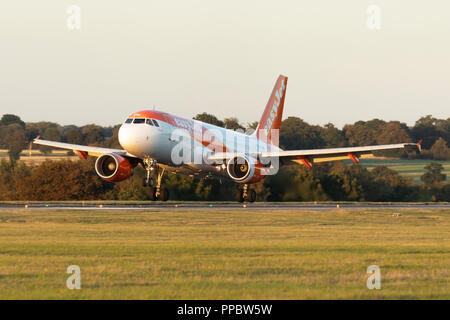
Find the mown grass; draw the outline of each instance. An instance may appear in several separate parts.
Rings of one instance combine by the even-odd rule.
[[[188,210],[176,208],[172,211],[146,210],[123,211],[119,210],[33,210],[0,210],[0,299],[277,299],[450,299],[450,210],[396,210],[401,216],[393,216],[392,210],[340,210],[319,212],[286,210],[273,211],[244,209],[240,210]],[[366,268],[373,263],[381,268],[381,290],[368,290],[366,286]],[[73,264],[81,266],[82,290],[66,289],[67,267]]]
[[[413,183],[418,184],[423,183],[419,178],[427,171],[423,168],[430,163],[434,162],[442,164],[444,168],[443,172],[447,175],[446,181],[450,181],[450,161],[421,160],[412,160],[390,159],[362,159],[359,164],[371,170],[377,165],[382,165],[396,171],[401,175],[405,177],[413,179]],[[347,164],[352,164],[351,160],[345,160],[344,162]]]

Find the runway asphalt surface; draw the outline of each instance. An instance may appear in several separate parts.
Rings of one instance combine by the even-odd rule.
[[[266,203],[262,202],[250,203],[196,202],[144,202],[132,203],[88,202],[0,202],[0,210],[11,209],[37,210],[54,209],[91,210],[160,210],[193,209],[202,209],[215,210],[219,209],[234,210],[250,209],[253,210],[305,210],[328,211],[338,209],[354,210],[369,209],[448,209],[450,213],[450,203],[316,203]]]

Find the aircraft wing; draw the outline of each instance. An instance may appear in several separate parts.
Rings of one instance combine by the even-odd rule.
[[[123,150],[98,147],[89,146],[73,144],[66,143],[46,140],[39,139],[39,137],[33,140],[33,144],[43,145],[63,149],[72,150],[80,155],[81,158],[86,159],[87,155],[95,156],[97,157],[103,154],[110,153],[114,153],[125,156],[130,157],[136,157]]]
[[[416,148],[421,151],[421,141],[418,143],[407,143],[383,145],[356,147],[333,148],[321,149],[299,150],[294,150],[267,152],[260,152],[250,153],[249,155],[259,159],[270,158],[274,158],[278,157],[281,163],[292,162],[303,164],[309,168],[311,168],[313,163],[351,159],[353,162],[358,163],[360,158],[368,158],[373,157],[373,152],[376,151],[400,149]],[[226,160],[242,154],[226,152],[228,153],[216,153],[207,158],[211,161]]]

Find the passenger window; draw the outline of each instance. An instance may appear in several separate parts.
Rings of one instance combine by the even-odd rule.
[[[159,127],[159,125],[157,121],[153,119],[153,122],[155,126]]]
[[[125,123],[130,124],[128,123],[132,123],[133,119],[131,118],[127,118],[129,119],[126,119]]]
[[[152,126],[153,126],[152,120],[150,119],[146,119],[146,123]]]
[[[138,124],[145,123],[145,119],[141,118],[135,118],[133,123],[136,124]]]

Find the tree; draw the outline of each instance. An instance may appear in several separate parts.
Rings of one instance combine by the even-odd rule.
[[[342,131],[337,128],[331,123],[327,123],[321,130],[320,133],[321,138],[322,138],[326,145],[326,147],[342,147],[346,145],[346,140],[344,136]]]
[[[46,128],[43,134],[43,138],[46,140],[56,141],[60,141],[61,140],[61,136],[59,131],[57,127],[51,126]],[[51,153],[53,149],[54,148],[47,146],[43,145],[39,145],[39,149],[43,154],[47,155]]]
[[[369,184],[371,185],[371,189],[366,190],[368,200],[377,201],[400,201],[405,199],[411,195],[411,183],[412,179],[405,178],[401,176],[394,170],[388,168],[384,166],[377,165],[374,169],[370,171],[371,180]]]
[[[315,176],[312,171],[304,167],[301,167],[292,173],[293,174],[291,183],[288,186],[287,185],[282,198],[283,201],[322,201],[329,200],[328,196],[324,191],[319,178]]]
[[[376,137],[376,144],[393,144],[398,143],[411,142],[412,140],[410,135],[408,126],[404,123],[397,121],[390,121],[381,126],[381,130]]]
[[[45,131],[49,128],[55,128],[59,130],[61,133],[62,129],[61,126],[59,124],[51,122],[47,122],[41,121],[42,122],[28,123],[26,125],[27,130],[34,130],[32,131],[37,132],[42,136],[44,136]],[[35,138],[35,137],[36,136],[32,137]]]
[[[225,128],[233,130],[242,130],[242,132],[245,128],[241,125],[239,124],[239,120],[235,117],[231,117],[229,118],[225,118],[223,122]]]
[[[205,112],[198,114],[192,119],[200,121],[207,123],[221,127],[224,127],[224,122],[219,120],[217,117],[211,114],[209,114]]]
[[[439,132],[441,137],[446,141],[449,146],[450,144],[450,118],[445,119],[447,120],[441,119],[437,119],[436,123],[436,127]]]
[[[103,131],[102,127],[92,124],[82,127],[82,131],[84,142],[85,144],[92,145],[99,145],[103,142],[104,138]]]
[[[446,174],[443,174],[442,172],[444,168],[442,164],[436,163],[431,163],[424,167],[427,170],[426,173],[421,176],[421,180],[428,186],[433,186],[431,185],[437,184],[446,180]]]
[[[14,181],[18,200],[81,200],[102,199],[108,189],[108,184],[100,179],[95,173],[93,169],[94,161],[72,161],[68,160],[54,161],[47,160],[38,166],[32,168],[23,174],[19,174],[14,177]]]
[[[432,117],[431,115],[426,115],[428,116],[422,117],[417,121],[411,131],[415,141],[423,140],[422,145],[423,149],[429,149],[435,142],[440,136],[440,132],[437,128],[437,119]]]
[[[379,165],[377,165],[370,173],[374,181],[379,181],[388,186],[393,188],[402,185],[406,183],[406,180],[398,174],[398,172],[387,167]]]
[[[121,125],[116,125],[112,130],[112,136],[109,137],[105,139],[102,145],[102,146],[106,147],[111,148],[121,149],[122,148],[119,142],[118,137],[118,133],[120,129]]]
[[[29,127],[27,124],[25,134],[25,139],[26,143],[28,143],[30,142],[38,136],[39,136],[39,131],[38,129],[34,127]]]
[[[13,164],[2,159],[0,162],[0,200],[17,200],[17,190],[15,186],[15,176],[24,176],[30,169],[23,163],[19,162],[13,166]]]
[[[65,132],[65,140],[68,142],[66,143],[77,144],[82,144],[83,142],[83,136],[81,132],[78,128],[72,128],[74,129],[70,129]]]
[[[381,126],[381,130],[376,137],[376,144],[393,144],[400,143],[411,142],[412,140],[408,126],[404,123],[397,121],[390,121]],[[394,157],[399,158],[407,156],[404,150],[389,150],[385,151],[378,152],[378,154],[389,157]]]
[[[16,144],[18,142],[25,144],[25,131],[23,127],[16,123],[13,123],[6,126],[0,126],[0,147],[3,148],[9,149],[12,144]]]
[[[318,126],[312,126],[307,123],[300,118],[296,117],[289,117],[282,121],[280,133],[280,139],[279,139],[281,148],[289,150],[298,149],[320,148],[325,146],[325,142],[321,136],[321,128]]]
[[[10,145],[8,153],[9,159],[12,165],[14,166],[16,162],[16,161],[20,159],[20,153],[22,152],[23,148],[23,144],[19,141],[15,141]]]
[[[350,146],[364,146],[373,145],[377,143],[377,138],[379,134],[383,131],[383,128],[386,122],[378,119],[374,119],[366,122],[362,121],[357,122],[352,125],[345,125],[343,129],[346,138]]]
[[[441,137],[436,140],[436,141],[430,150],[433,156],[433,159],[438,160],[450,160],[450,148],[447,147],[447,144],[445,140]]]
[[[17,123],[12,123],[8,125],[0,127],[0,131],[1,145],[9,150],[8,153],[10,161],[14,165],[17,160],[19,159],[21,151],[25,148],[25,129]]]
[[[58,129],[54,127],[50,127],[46,129],[43,135],[43,138],[47,140],[58,141],[62,140],[61,139],[61,135]]]
[[[19,118],[21,117],[11,114],[4,114],[0,120],[0,125],[2,125],[6,126],[14,123],[19,125],[24,128],[25,127],[25,123]]]

